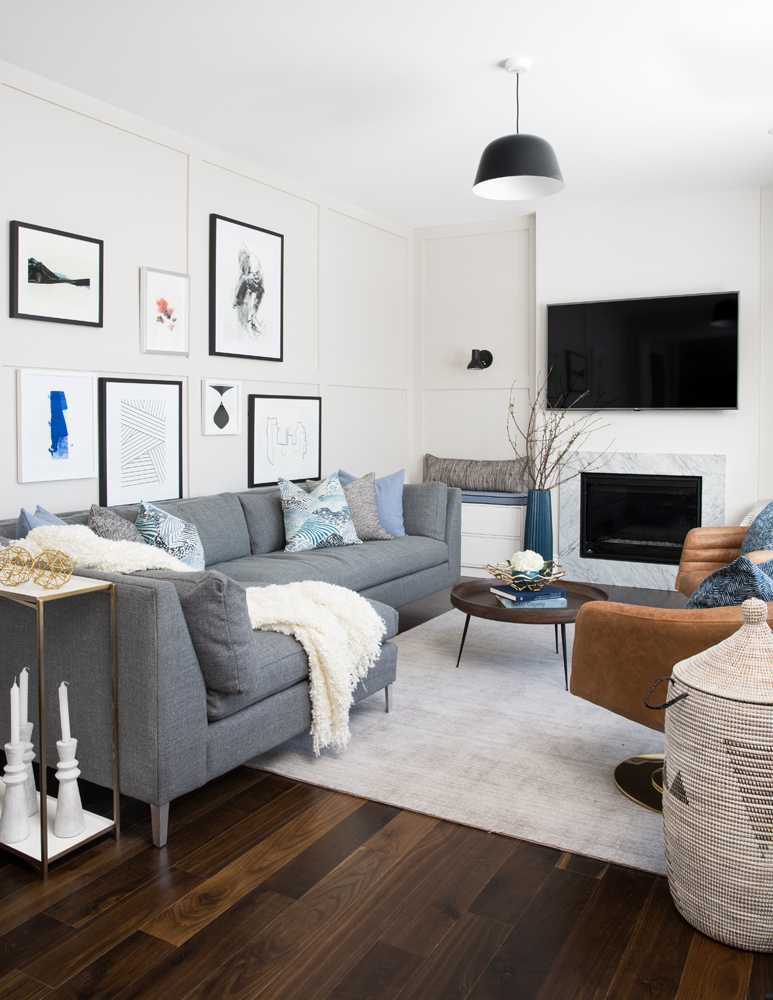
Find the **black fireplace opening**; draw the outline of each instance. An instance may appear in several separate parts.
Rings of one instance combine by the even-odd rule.
[[[674,476],[583,473],[581,477],[581,510],[580,557],[675,565],[679,563],[684,540],[688,531],[701,525],[702,478],[698,476]]]

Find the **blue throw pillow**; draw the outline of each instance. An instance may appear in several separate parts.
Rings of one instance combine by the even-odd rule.
[[[19,539],[25,538],[29,532],[35,528],[46,525],[63,525],[68,524],[64,520],[42,508],[38,505],[34,514],[22,508],[17,522],[16,531],[16,538]]]
[[[403,488],[405,469],[375,480],[376,498],[379,522],[386,531],[396,537],[402,537],[406,535],[403,517]],[[341,486],[346,486],[359,478],[339,469],[338,476]]]
[[[767,551],[773,549],[773,503],[770,503],[759,513],[749,528],[744,538],[740,551],[741,556],[750,552],[761,551]]]
[[[358,537],[350,514],[345,495],[337,474],[333,473],[310,493],[291,482],[280,477],[278,482],[285,523],[286,552],[298,552],[316,549],[362,543]]]
[[[139,511],[135,526],[147,544],[154,545],[178,559],[192,570],[205,570],[205,558],[202,544],[195,525],[174,516],[150,503],[140,501]]]
[[[773,602],[773,560],[757,565],[742,555],[732,563],[713,572],[700,583],[685,606],[689,609],[697,609],[741,605],[746,599],[754,597],[766,602]]]

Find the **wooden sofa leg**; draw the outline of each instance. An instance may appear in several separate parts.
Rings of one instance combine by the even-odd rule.
[[[389,713],[393,710],[393,693],[392,689],[393,685],[391,683],[384,688],[385,692],[386,712]]]
[[[167,841],[169,808],[169,801],[159,806],[150,805],[151,813],[152,837],[154,846],[160,848],[166,845]]]

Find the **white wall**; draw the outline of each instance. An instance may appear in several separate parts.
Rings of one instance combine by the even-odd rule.
[[[0,418],[5,431],[0,438],[0,517],[14,517],[22,506],[41,505],[54,511],[84,508],[99,499],[97,479],[19,484],[16,480],[16,369],[22,367],[82,370],[105,375],[182,378],[184,386],[184,493],[192,495],[247,488],[246,395],[251,392],[323,396],[323,475],[341,466],[358,475],[374,469],[380,475],[411,465],[413,427],[412,366],[412,231],[221,151],[6,64],[0,62],[0,209],[5,226],[13,219],[105,240],[104,328],[93,328],[8,318],[0,318]],[[210,212],[282,233],[285,238],[284,361],[280,363],[208,355],[208,240]],[[189,358],[139,353],[139,270],[142,265],[191,274],[191,352]],[[240,379],[243,383],[243,433],[238,436],[209,437],[201,434],[201,378]],[[8,275],[8,238],[0,239],[0,273]]]

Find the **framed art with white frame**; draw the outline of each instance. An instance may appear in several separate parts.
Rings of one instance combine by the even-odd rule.
[[[10,317],[99,327],[103,327],[103,240],[16,221],[10,224]]]
[[[18,482],[31,482],[91,478],[97,476],[96,374],[34,369],[18,369],[17,377]]]
[[[255,226],[212,214],[210,218],[210,354],[281,362],[283,357],[283,235]]]
[[[207,435],[237,435],[241,433],[241,383],[222,379],[202,379],[202,434]]]
[[[189,355],[189,275],[146,267],[140,267],[141,352],[181,355]]]
[[[248,484],[250,488],[277,484],[279,477],[298,482],[308,479],[319,479],[321,474],[321,397],[283,396],[248,394]]]
[[[110,506],[181,498],[183,483],[182,456],[182,381],[176,381],[104,377],[99,379],[99,412],[100,506]]]

